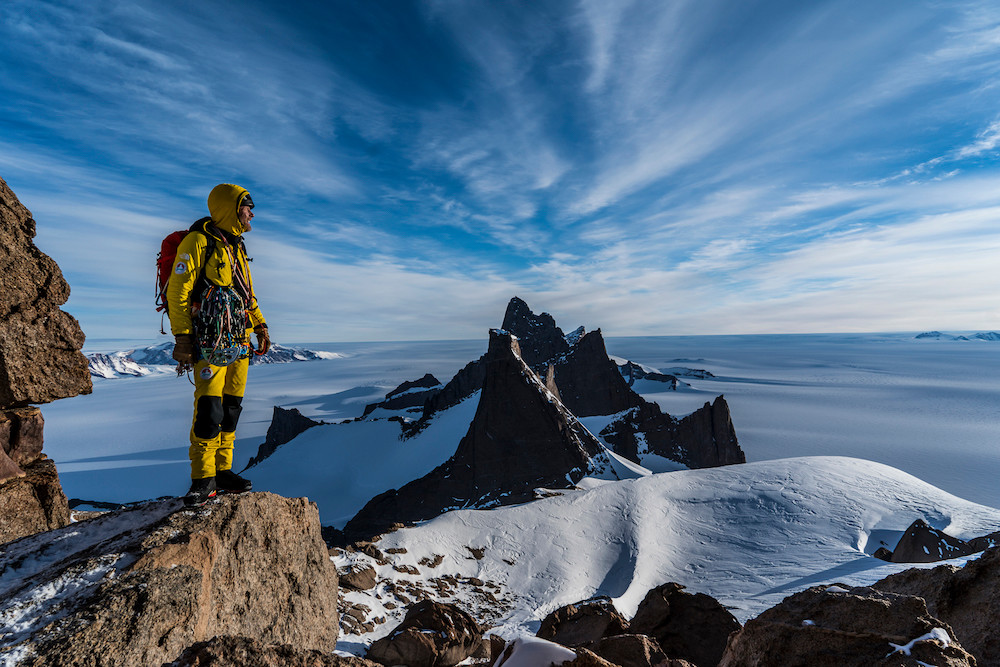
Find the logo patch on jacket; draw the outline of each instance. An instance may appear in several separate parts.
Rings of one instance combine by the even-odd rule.
[[[182,274],[187,272],[187,268],[186,263],[182,261],[177,264],[174,270],[175,274]]]
[[[211,379],[214,374],[213,370],[209,367],[203,367],[200,372],[200,377],[205,380]]]

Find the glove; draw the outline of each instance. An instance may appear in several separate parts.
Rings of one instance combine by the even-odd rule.
[[[195,361],[195,337],[191,334],[179,334],[175,336],[175,345],[172,354],[172,358],[183,365],[193,365]]]
[[[267,353],[270,347],[271,343],[268,332],[267,324],[260,324],[254,327],[253,331],[257,338],[257,348],[254,353],[258,355],[263,355]]]

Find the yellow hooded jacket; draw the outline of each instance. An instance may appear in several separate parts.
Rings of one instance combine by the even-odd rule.
[[[172,335],[193,334],[192,315],[192,296],[203,267],[205,280],[221,287],[235,287],[232,262],[238,262],[242,273],[246,278],[250,293],[247,309],[250,329],[266,322],[257,304],[245,249],[241,241],[245,229],[238,217],[239,204],[248,193],[246,189],[234,184],[221,184],[213,188],[208,198],[208,207],[212,219],[204,221],[202,233],[188,233],[177,247],[177,253],[167,287],[167,299]],[[210,235],[216,240],[211,254],[207,252],[209,241],[205,235]]]

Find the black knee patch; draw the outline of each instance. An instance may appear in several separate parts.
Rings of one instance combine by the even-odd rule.
[[[226,432],[235,432],[242,409],[241,405],[242,401],[242,397],[231,395],[223,395],[221,403],[223,416],[222,417],[220,430]]]
[[[213,396],[202,396],[197,400],[195,418],[193,428],[194,435],[199,438],[206,439],[212,439],[219,435],[221,430],[220,426],[224,418],[223,402],[221,397]]]

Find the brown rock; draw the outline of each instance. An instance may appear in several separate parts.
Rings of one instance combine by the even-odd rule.
[[[4,181],[0,178],[0,342],[0,407],[21,407],[33,403],[46,403],[61,398],[90,393],[92,388],[87,359],[81,352],[84,336],[77,321],[58,308],[69,298],[69,287],[56,263],[34,245],[35,221]]]
[[[628,630],[629,623],[616,609],[609,598],[601,597],[561,607],[548,614],[542,621],[535,636],[569,647],[588,645],[608,636],[625,634]]]
[[[876,665],[916,667],[920,664],[931,664],[941,667],[967,667],[976,665],[975,659],[958,644],[946,623],[929,615],[922,599],[911,596],[886,593],[869,588],[857,588],[847,591],[838,587],[818,586],[791,596],[746,624],[742,630],[731,637],[719,667],[738,667],[779,664],[790,667],[869,667]],[[913,642],[933,631],[948,633],[949,645],[933,639]],[[895,647],[909,646],[909,656]]]
[[[454,605],[426,600],[409,607],[401,624],[387,636],[374,642],[369,649],[367,657],[384,665],[406,665],[410,667],[449,667],[462,662],[478,650],[483,640],[482,631],[472,616]]]
[[[43,457],[24,467],[24,476],[9,479],[0,484],[0,544],[41,532],[48,531],[68,525],[70,521],[68,502],[60,483],[55,465],[51,460]]]
[[[621,634],[621,635],[606,637],[587,647],[603,659],[622,667],[662,667],[666,665],[673,667],[681,667],[675,663],[686,663],[686,661],[671,661],[654,639],[645,635],[631,634]]]
[[[718,601],[708,595],[687,593],[682,585],[675,583],[667,583],[650,590],[639,606],[630,624],[630,632],[649,636],[654,638],[667,656],[689,660],[700,667],[714,667],[720,660],[730,634],[740,629],[740,623]]]
[[[979,667],[1000,667],[1000,637],[996,634],[995,620],[1000,617],[1000,549],[992,548],[977,559],[969,561],[964,567],[944,565],[929,569],[911,569],[888,577],[871,586],[877,590],[916,596],[925,600],[929,613],[950,625],[962,646],[976,657]]]
[[[219,636],[208,641],[195,644],[184,651],[175,661],[163,667],[379,667],[377,663],[358,657],[341,657],[328,652],[312,649],[304,649],[285,644],[266,644],[256,639],[243,637]]]
[[[561,663],[561,667],[624,667],[610,662],[590,651],[584,648],[579,648],[575,650],[577,657],[571,660]]]
[[[370,566],[360,565],[347,570],[339,574],[339,582],[341,586],[346,589],[359,590],[369,590],[375,587],[376,579],[376,570]]]
[[[0,412],[0,446],[13,462],[22,467],[31,463],[42,455],[44,422],[40,408],[32,407],[10,409]]]
[[[53,581],[76,581],[78,590],[47,601],[53,611],[4,639],[29,654],[23,665],[110,667],[120,665],[158,665],[176,658],[188,646],[221,635],[252,637],[266,644],[290,644],[299,648],[332,651],[337,639],[337,574],[322,540],[317,507],[304,499],[288,499],[263,492],[222,496],[200,508],[184,509],[179,500],[149,503],[89,520],[84,528],[75,525],[8,544],[0,558],[0,594],[11,606],[28,605]]]
[[[898,563],[922,563],[935,562],[972,554],[976,550],[969,543],[949,535],[928,525],[923,519],[917,519],[906,530],[892,553],[891,562]]]

